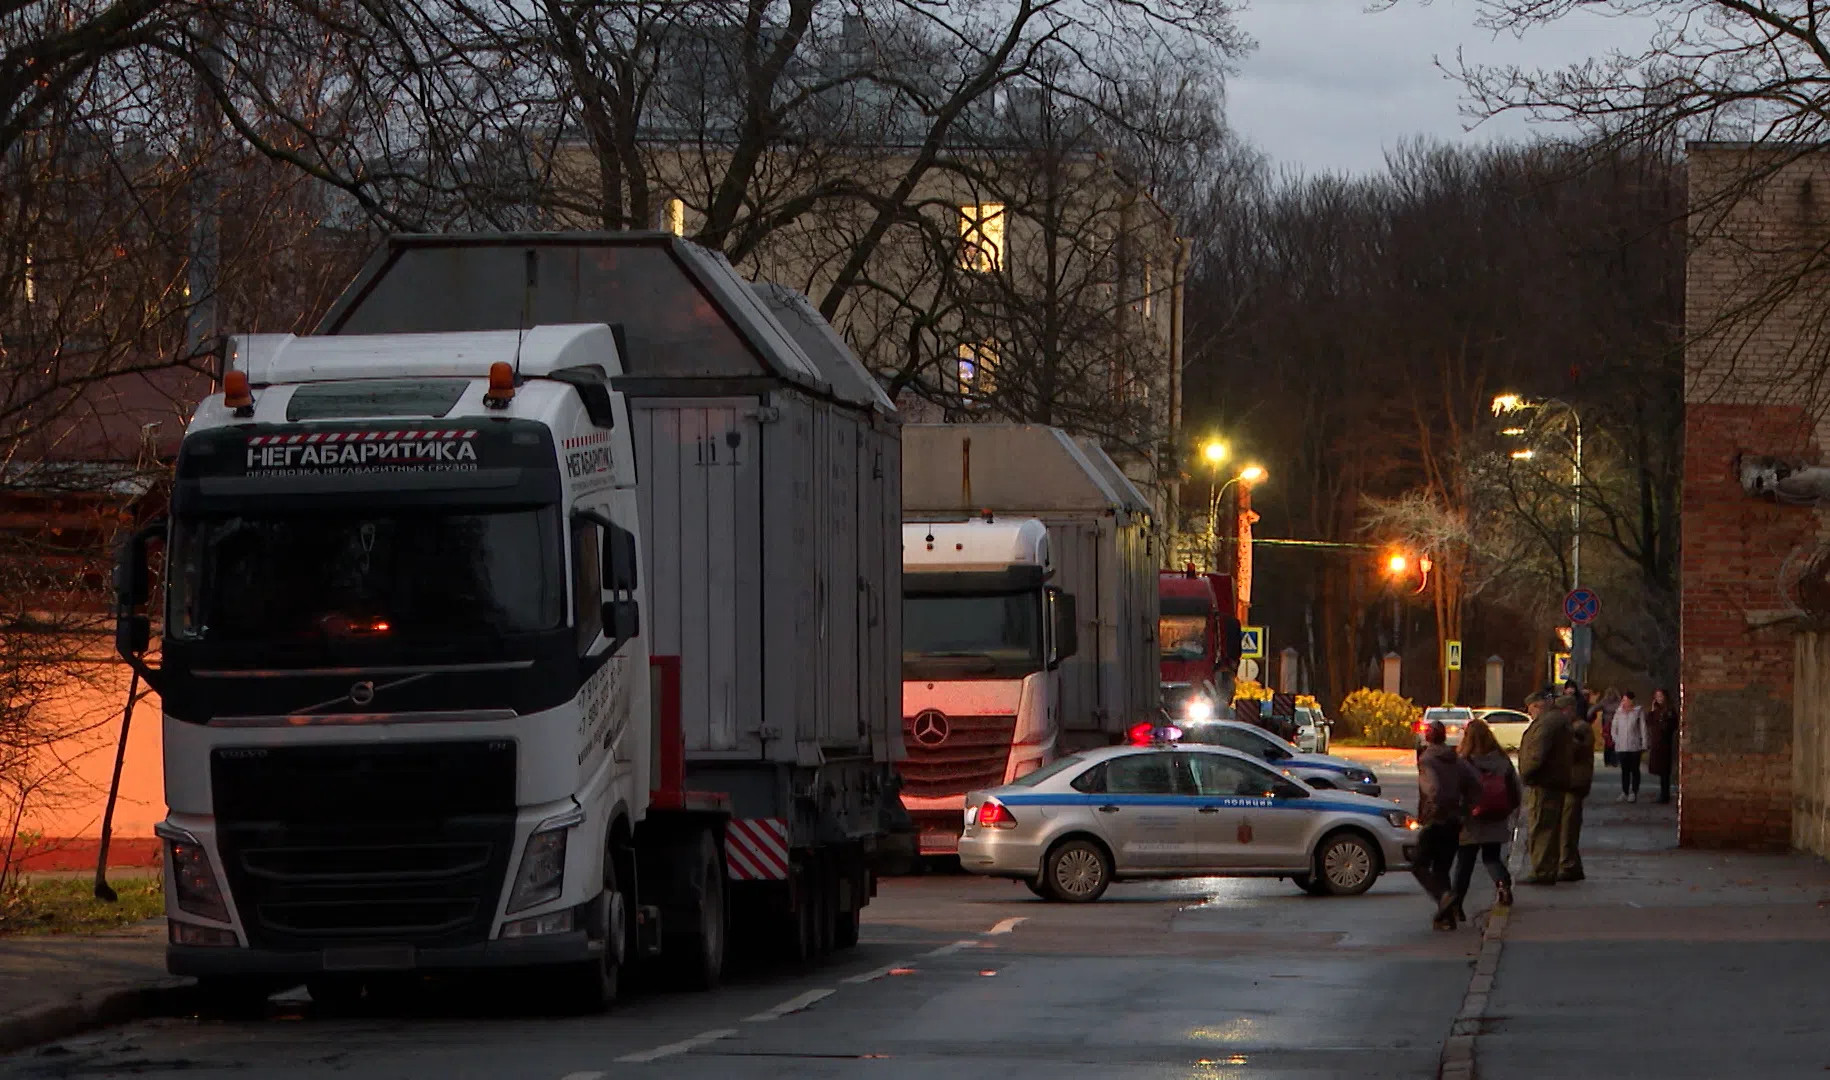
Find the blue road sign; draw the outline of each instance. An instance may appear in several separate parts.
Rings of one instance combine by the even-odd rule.
[[[1593,590],[1586,587],[1579,587],[1569,592],[1564,601],[1564,612],[1572,624],[1579,626],[1591,623],[1596,619],[1599,613],[1599,597]]]
[[[1245,659],[1263,659],[1265,655],[1264,648],[1264,627],[1241,627],[1241,656]]]

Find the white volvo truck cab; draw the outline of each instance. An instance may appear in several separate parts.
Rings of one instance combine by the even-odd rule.
[[[641,615],[636,480],[626,405],[609,383],[621,370],[614,333],[604,325],[564,325],[517,331],[232,339],[222,390],[202,402],[181,444],[168,525],[142,532],[125,549],[117,572],[119,649],[161,695],[167,816],[163,823],[170,970],[227,991],[305,980],[317,996],[376,973],[542,966],[584,1006],[607,1004],[631,950],[659,952],[648,888],[636,893],[636,851],[652,839],[701,862],[677,876],[701,883],[705,908],[720,902],[722,822],[717,806],[661,841],[649,811],[656,732]],[[148,543],[165,542],[162,647],[149,663]],[[722,959],[723,909],[707,913],[687,967],[713,982]]]
[[[931,856],[956,854],[966,792],[1002,785],[1055,760],[1060,732],[1061,662],[1075,653],[1074,597],[1049,584],[1054,572],[1047,527],[1036,519],[987,519],[903,524],[903,716],[906,759],[901,763],[903,803],[920,830],[920,853]]]

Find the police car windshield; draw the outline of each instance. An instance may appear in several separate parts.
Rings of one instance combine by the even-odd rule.
[[[556,510],[479,511],[432,509],[188,517],[177,521],[171,558],[170,632],[177,639],[241,644],[324,641],[431,644],[552,630],[564,622],[564,585]]]
[[[1011,781],[1011,786],[1030,787],[1061,773],[1074,769],[1085,763],[1085,758],[1081,755],[1076,754],[1061,758],[1042,768]]]

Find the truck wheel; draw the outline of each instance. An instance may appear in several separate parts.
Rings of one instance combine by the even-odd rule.
[[[717,986],[722,976],[726,941],[725,868],[720,848],[711,830],[699,833],[696,845],[687,849],[690,856],[697,859],[701,875],[700,894],[690,929],[678,935],[669,935],[663,947],[663,957],[667,968],[676,975],[678,984],[685,989],[708,990]]]
[[[600,958],[573,966],[564,973],[558,985],[562,1005],[566,1010],[586,1015],[600,1013],[608,1009],[618,997],[622,964],[623,943],[626,939],[629,908],[626,897],[620,893],[616,851],[605,852],[603,870],[603,902],[607,908],[604,949]]]
[[[1112,873],[1111,861],[1102,848],[1091,840],[1070,839],[1053,848],[1044,860],[1044,886],[1053,899],[1066,902],[1092,902],[1100,898],[1109,886]]]
[[[835,946],[837,909],[837,880],[832,870],[831,860],[823,854],[815,856],[812,897],[816,956],[823,957],[830,955]]]

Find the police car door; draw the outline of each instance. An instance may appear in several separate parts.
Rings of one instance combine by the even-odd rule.
[[[1301,865],[1305,859],[1303,848],[1308,816],[1281,795],[1292,788],[1283,778],[1256,763],[1220,754],[1198,753],[1187,755],[1199,797],[1197,813],[1201,819],[1198,836],[1200,866],[1217,870],[1274,869]]]
[[[1098,826],[1110,841],[1120,873],[1157,872],[1191,866],[1194,861],[1189,825],[1196,812],[1195,801],[1186,783],[1180,754],[1157,751],[1149,751],[1109,759],[1104,764],[1092,805]]]

